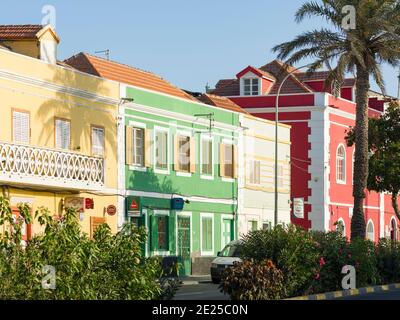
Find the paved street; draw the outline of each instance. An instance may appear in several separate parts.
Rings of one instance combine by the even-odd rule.
[[[205,281],[198,284],[183,285],[179,290],[175,296],[174,300],[229,300],[229,297],[225,296],[219,291],[218,286],[214,284],[209,281]]]
[[[342,298],[334,299],[337,300],[400,300],[400,289],[398,290],[394,290],[385,292],[381,292],[366,294],[365,295],[353,296]]]

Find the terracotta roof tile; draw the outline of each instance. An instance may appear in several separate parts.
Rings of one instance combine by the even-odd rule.
[[[238,105],[231,100],[225,97],[220,96],[213,94],[204,94],[197,98],[203,103],[208,104],[214,106],[232,111],[237,112],[248,114],[248,112],[243,109]]]
[[[301,73],[295,75],[302,81],[306,81],[323,80],[325,81],[327,78],[330,72],[328,71],[318,71],[311,74],[311,75],[304,72],[305,73]],[[355,78],[346,78],[343,83],[343,86],[346,87],[353,87],[355,84]]]
[[[130,85],[171,95],[177,97],[197,101],[197,99],[158,76],[150,72],[141,70],[130,66],[101,58],[90,55],[86,53],[80,53],[64,61],[67,64],[81,71],[98,76]]]
[[[213,94],[223,96],[236,96],[240,95],[240,84],[238,79],[225,79],[218,82],[215,89],[212,92]]]
[[[0,25],[0,40],[7,40],[30,39],[35,39],[38,32],[43,29],[43,25]]]

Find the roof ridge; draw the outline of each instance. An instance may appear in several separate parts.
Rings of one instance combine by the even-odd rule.
[[[83,52],[81,52],[85,55],[98,59],[102,60],[106,62],[110,62],[118,65],[126,67],[133,70],[148,74],[158,78],[159,79],[167,83],[171,86],[179,90],[191,100],[193,100],[191,95],[188,94],[183,90],[169,81],[157,74],[151,71],[144,70],[140,68],[136,67],[123,63],[112,60],[108,60],[104,58],[93,55],[89,53]]]

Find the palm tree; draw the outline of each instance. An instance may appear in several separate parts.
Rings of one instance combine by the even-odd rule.
[[[273,51],[278,53],[278,59],[286,59],[286,64],[294,64],[303,59],[313,59],[309,69],[310,73],[324,66],[328,67],[330,72],[326,82],[326,87],[339,88],[347,72],[355,72],[356,80],[356,114],[355,137],[356,150],[355,155],[353,196],[354,200],[354,208],[351,226],[351,238],[365,238],[366,228],[363,206],[368,174],[368,92],[370,88],[370,77],[371,75],[385,95],[385,86],[381,71],[381,63],[387,63],[394,67],[398,65],[400,57],[400,0],[322,0],[320,1],[310,1],[303,4],[296,13],[296,21],[300,22],[307,18],[316,17],[323,18],[329,26],[301,34],[293,40],[274,47]],[[355,28],[351,29],[344,24],[347,20],[347,16],[343,8],[349,5],[355,7]],[[338,95],[338,90],[333,91]]]

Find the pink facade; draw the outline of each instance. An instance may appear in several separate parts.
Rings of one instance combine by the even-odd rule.
[[[279,121],[292,126],[291,139],[292,168],[291,193],[291,198],[305,198],[305,212],[304,219],[294,218],[292,213],[292,222],[302,226],[307,229],[328,231],[336,229],[338,221],[344,225],[346,236],[350,236],[350,230],[353,202],[352,192],[353,184],[353,163],[354,147],[347,147],[345,139],[346,133],[350,127],[355,127],[355,104],[352,100],[354,96],[355,79],[347,79],[341,91],[341,98],[336,99],[327,89],[324,93],[326,72],[318,72],[309,79],[303,80],[308,76],[297,71],[287,82],[279,100]],[[274,76],[274,83],[268,91],[258,95],[246,96],[240,96],[240,72],[237,79],[232,79],[231,84],[225,79],[223,85],[217,85],[214,93],[227,96],[237,104],[255,116],[270,120],[275,120],[275,104],[277,88],[284,74],[278,69],[282,64],[276,60],[256,70],[263,70]],[[382,237],[398,237],[399,222],[393,211],[390,195],[367,192],[364,207],[368,235],[376,241]],[[377,98],[372,98],[369,113],[371,117],[379,116],[384,109],[385,102]]]

